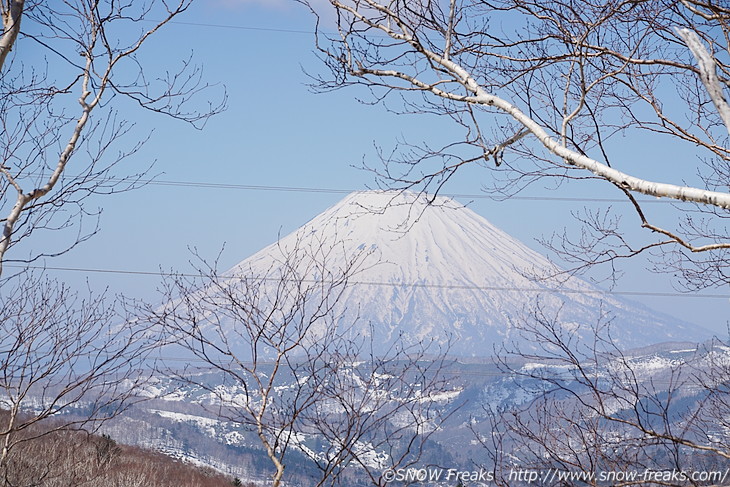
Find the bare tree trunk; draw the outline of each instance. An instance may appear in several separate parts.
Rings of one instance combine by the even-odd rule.
[[[303,451],[320,471],[316,486],[333,485],[349,466],[362,472],[376,485],[382,484],[381,473],[386,468],[406,468],[419,462],[422,447],[444,418],[434,399],[450,387],[443,376],[446,360],[431,360],[428,354],[445,354],[447,350],[433,350],[426,344],[406,346],[397,342],[385,357],[375,357],[371,342],[349,334],[356,323],[344,322],[345,310],[339,301],[351,277],[370,264],[367,252],[345,257],[344,262],[328,260],[341,242],[321,242],[319,248],[309,248],[299,241],[294,249],[280,248],[269,269],[241,269],[220,275],[213,266],[202,264],[199,280],[174,275],[166,280],[162,306],[144,310],[145,320],[163,327],[171,343],[181,345],[204,364],[183,370],[170,369],[166,372],[181,382],[206,391],[216,399],[207,410],[228,422],[248,426],[256,435],[273,467],[273,487],[283,483],[290,446],[303,438],[315,438],[324,445],[313,455]],[[200,377],[202,372],[213,370],[223,374],[244,393],[231,395]],[[371,462],[373,451],[390,463],[380,469]]]
[[[3,67],[8,54],[13,48],[20,30],[21,21],[24,7],[24,0],[9,0],[3,1],[0,10],[3,22],[3,33],[0,39],[0,76],[3,76]]]
[[[4,181],[0,204],[6,214],[1,220],[3,228],[0,237],[0,277],[9,250],[21,240],[39,231],[67,228],[92,213],[84,210],[84,200],[94,194],[129,190],[137,186],[141,175],[131,176],[115,182],[109,175],[110,169],[140,148],[142,142],[126,143],[115,156],[107,154],[129,131],[127,122],[115,115],[114,97],[130,98],[142,108],[196,125],[224,108],[225,93],[219,105],[213,104],[209,111],[187,110],[187,103],[194,94],[205,88],[199,78],[195,67],[187,63],[159,86],[160,92],[146,82],[131,86],[113,83],[119,65],[136,66],[142,79],[141,71],[150,69],[134,63],[126,64],[160,28],[187,10],[192,0],[146,3],[99,1],[38,2],[29,9],[22,0],[2,1],[4,29],[0,42],[0,72],[6,81],[0,88],[0,122],[7,130],[0,144],[0,176]],[[37,76],[38,66],[30,67],[21,63],[4,63],[10,49],[16,47],[21,17],[26,28],[39,30],[35,39],[41,45],[53,45],[53,59],[84,59],[81,63],[71,63],[75,71],[67,75],[69,64],[62,65],[57,76]],[[32,246],[43,250],[24,258],[25,262],[65,252],[95,233],[92,229],[88,234],[81,233],[64,249],[48,249],[44,246]],[[71,184],[59,184],[73,159],[83,159]],[[125,29],[125,24],[134,21],[137,26],[154,17],[152,27],[137,34],[135,29]],[[65,115],[73,97],[78,104],[76,117]],[[56,66],[48,60],[46,70],[53,71]],[[38,174],[47,174],[43,180]]]

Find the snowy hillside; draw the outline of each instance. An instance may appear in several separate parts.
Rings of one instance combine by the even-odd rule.
[[[271,275],[271,270],[282,266],[288,255],[297,251],[302,274],[313,281],[337,276],[351,259],[359,262],[356,273],[350,278],[339,304],[344,313],[343,327],[356,321],[355,332],[362,336],[369,335],[371,324],[377,342],[386,348],[401,332],[411,342],[431,339],[444,344],[450,335],[454,343],[450,353],[459,356],[486,356],[492,354],[494,347],[505,340],[520,341],[513,324],[531,319],[537,306],[548,317],[558,316],[562,326],[584,337],[589,336],[603,314],[612,320],[612,335],[621,347],[636,347],[664,341],[697,341],[707,337],[702,330],[670,317],[608,294],[577,278],[559,280],[536,280],[530,277],[554,274],[555,269],[547,259],[497,228],[471,210],[448,198],[437,197],[430,206],[424,195],[381,191],[354,192],[296,231],[238,264],[225,274],[232,278],[248,275]]]
[[[424,465],[429,457],[453,467],[470,468],[475,460],[489,462],[488,450],[493,432],[492,411],[521,411],[526,414],[544,405],[536,399],[546,393],[545,383],[538,377],[558,378],[567,388],[574,387],[577,395],[563,398],[566,410],[581,396],[589,403],[593,399],[578,382],[582,374],[564,363],[525,361],[518,358],[498,366],[488,361],[451,362],[443,372],[450,379],[442,394],[429,396],[429,408],[440,411],[440,417],[446,418],[424,446]],[[150,400],[136,405],[126,416],[104,425],[104,431],[119,441],[142,445],[197,464],[207,465],[227,474],[260,482],[268,477],[271,467],[253,430],[240,423],[227,420],[216,415],[225,404],[220,402],[220,397],[176,377],[160,376],[146,390]],[[708,343],[698,347],[690,343],[674,343],[628,352],[622,361],[608,361],[599,365],[589,362],[581,364],[591,377],[604,377],[603,387],[609,384],[621,391],[624,384],[610,381],[610,373],[615,380],[617,371],[632,371],[633,383],[644,397],[667,403],[680,430],[683,415],[707,404],[707,393],[699,380],[700,372],[727,367],[730,351],[723,343]],[[326,455],[327,440],[312,433],[298,432],[292,445],[288,463],[297,474],[308,473],[315,479],[318,474],[310,459]],[[211,371],[198,376],[213,389],[233,395],[241,393],[240,384],[232,384],[219,372]],[[277,386],[284,396],[298,390],[286,374]],[[502,445],[515,455],[527,454],[524,443]],[[372,459],[387,458],[387,452],[381,447],[370,447]],[[355,464],[347,470],[356,478],[363,478],[365,472]],[[610,409],[613,414],[621,414],[624,407],[631,414],[630,401]],[[388,396],[393,392],[387,387],[372,391],[371,395]],[[622,430],[619,425],[616,435],[630,435],[630,430]],[[291,485],[312,485],[304,481],[292,481]],[[359,365],[366,371],[367,366],[364,362]],[[380,466],[373,460],[376,472]],[[680,369],[688,373],[677,375]],[[671,398],[666,397],[671,387]]]

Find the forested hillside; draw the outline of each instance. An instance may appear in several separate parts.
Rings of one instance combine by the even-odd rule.
[[[22,433],[29,440],[18,443],[8,453],[7,465],[2,473],[2,486],[71,487],[77,486],[100,487],[220,487],[234,485],[243,485],[210,469],[197,467],[177,461],[164,455],[136,447],[118,444],[109,436],[91,434],[85,431],[56,430],[52,421],[35,424]],[[1,411],[1,416],[7,416],[7,411]]]

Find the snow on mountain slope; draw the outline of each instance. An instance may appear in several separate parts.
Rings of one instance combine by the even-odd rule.
[[[527,276],[551,274],[555,270],[547,259],[497,228],[471,210],[448,198],[437,197],[430,206],[425,195],[384,191],[365,191],[352,193],[296,231],[238,264],[224,275],[234,278],[241,275],[264,275],[282,266],[286,256],[296,251],[300,257],[296,266],[307,279],[320,280],[330,272],[335,276],[347,266],[348,259],[359,259],[358,272],[351,277],[339,304],[344,313],[343,325],[357,320],[354,331],[366,337],[372,328],[377,343],[386,348],[401,332],[408,341],[431,340],[444,344],[449,336],[454,337],[450,354],[461,356],[485,356],[493,353],[493,347],[506,340],[521,340],[512,324],[530,318],[538,305],[545,316],[558,316],[563,327],[588,337],[603,313],[612,319],[612,335],[621,347],[635,347],[670,340],[698,341],[706,337],[701,329],[604,292],[577,278],[535,281]]]

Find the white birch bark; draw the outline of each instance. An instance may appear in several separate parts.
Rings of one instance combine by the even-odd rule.
[[[700,40],[696,33],[686,28],[677,29],[678,34],[682,37],[697,61],[701,76],[700,77],[706,89],[726,127],[730,134],[730,107],[728,104],[723,92],[723,86],[718,77],[716,70],[717,68],[715,60],[710,54]]]
[[[2,6],[3,33],[0,37],[0,76],[2,73],[2,69],[8,54],[12,49],[20,31],[20,27],[24,6],[24,0],[11,0],[7,6]]]
[[[493,107],[507,114],[533,134],[544,147],[570,165],[584,169],[626,190],[660,198],[668,198],[730,209],[730,193],[713,191],[698,187],[685,186],[640,178],[618,170],[569,148],[551,136],[540,124],[509,101],[490,93],[476,81],[476,77],[461,65],[451,59],[448,53],[440,54],[429,49],[412,35],[407,25],[389,7],[374,0],[365,0],[369,7],[392,20],[392,24],[372,20],[356,6],[347,5],[338,0],[330,0],[333,6],[349,13],[356,19],[396,40],[405,42],[427,59],[433,66],[449,74],[473,96],[467,96],[440,89],[438,83],[427,83],[418,78],[418,74],[412,75],[402,71],[385,69],[372,69],[350,66],[356,76],[372,75],[383,78],[391,77],[406,81],[418,89],[426,90],[444,99]],[[698,58],[706,87],[727,125],[730,129],[730,109],[724,99],[714,70],[715,64],[696,36],[688,35],[686,30],[682,35],[687,37],[690,48]],[[398,32],[391,25],[398,27]]]

